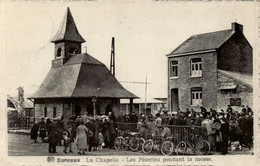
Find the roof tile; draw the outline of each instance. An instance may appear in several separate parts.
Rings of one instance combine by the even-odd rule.
[[[185,53],[189,53],[193,52],[200,51],[215,49],[219,48],[222,44],[232,36],[235,32],[231,30],[222,30],[224,31],[219,31],[215,32],[200,34],[191,36],[191,37],[186,40],[174,50],[168,55],[182,54]]]

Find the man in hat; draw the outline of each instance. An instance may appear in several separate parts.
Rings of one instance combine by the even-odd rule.
[[[200,113],[196,112],[195,115],[193,124],[196,126],[201,126],[202,119],[202,115]]]
[[[140,137],[146,139],[147,133],[146,129],[146,125],[144,123],[140,122],[138,122],[138,133]]]
[[[166,124],[168,124],[168,121],[167,112],[163,112],[162,110],[161,115],[162,116],[160,116],[162,120],[162,124],[168,125]]]
[[[117,119],[117,122],[125,122],[124,116],[122,111],[119,111],[119,113],[116,119]]]
[[[233,112],[233,110],[229,104],[226,112],[228,112],[226,113],[231,115]]]
[[[222,154],[224,155],[228,153],[228,146],[229,130],[229,123],[227,122],[226,121],[223,117],[219,117],[221,125],[220,131],[222,136],[222,140],[220,145],[221,151]]]
[[[207,116],[207,112],[206,108],[205,108],[201,106],[200,109],[201,109],[201,113],[203,117],[204,120]]]
[[[156,127],[159,126],[163,125],[162,124],[162,118],[161,118],[159,113],[156,114],[156,118],[154,122],[154,123]]]
[[[246,113],[251,114],[253,114],[253,112],[251,108],[247,105],[246,106]]]
[[[137,123],[138,121],[138,117],[135,112],[136,111],[133,111],[129,118],[130,118],[129,121],[130,119],[130,123]]]
[[[165,138],[173,136],[171,135],[171,131],[169,127],[166,125],[164,124],[162,125],[163,129],[161,134],[162,138]]]
[[[246,113],[246,107],[245,109],[244,105],[240,106],[242,107],[241,112]]]

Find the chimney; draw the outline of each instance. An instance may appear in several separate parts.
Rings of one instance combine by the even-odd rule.
[[[231,29],[232,27],[232,31],[238,32],[243,34],[243,25],[236,23],[238,22],[233,22],[232,25]]]

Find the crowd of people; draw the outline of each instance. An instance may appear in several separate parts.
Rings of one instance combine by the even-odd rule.
[[[73,116],[69,118],[63,117],[54,118],[52,122],[49,118],[42,118],[40,122],[34,125],[31,130],[31,139],[37,142],[37,138],[40,137],[42,142],[49,142],[49,153],[57,153],[56,146],[64,146],[64,153],[69,153],[67,152],[73,153],[71,144],[75,143],[79,154],[83,154],[88,151],[102,150],[103,147],[114,148],[114,141],[116,134],[114,124],[116,118],[112,112],[109,112],[109,115],[98,116],[94,118],[93,116],[89,116],[86,111],[83,115],[77,116]]]
[[[73,116],[69,118],[63,117],[54,118],[53,122],[48,118],[43,119],[38,123],[34,125],[31,131],[31,139],[37,141],[37,137],[39,136],[43,142],[49,142],[49,153],[56,153],[56,146],[64,145],[64,153],[73,152],[70,144],[75,143],[79,154],[83,154],[87,151],[91,151],[100,150],[104,147],[113,148],[117,129],[125,130],[122,124],[134,123],[137,128],[138,132],[142,137],[146,138],[150,135],[159,135],[163,137],[174,135],[168,127],[172,125],[179,126],[200,126],[206,128],[206,135],[211,147],[211,150],[224,154],[228,154],[228,148],[232,142],[238,141],[240,145],[250,148],[253,146],[253,112],[250,107],[246,106],[247,107],[242,106],[241,110],[237,111],[233,110],[231,106],[228,106],[226,110],[217,111],[213,109],[208,110],[201,106],[199,110],[187,109],[185,111],[179,110],[172,114],[166,112],[160,111],[154,116],[152,114],[146,115],[141,113],[137,115],[134,110],[131,114],[123,114],[121,110],[116,116],[111,112],[107,115],[89,116],[87,112],[79,116]]]

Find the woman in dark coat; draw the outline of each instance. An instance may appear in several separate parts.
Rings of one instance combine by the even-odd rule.
[[[38,129],[39,125],[38,123],[34,125],[33,126],[31,130],[31,139],[35,141],[36,144],[37,140],[38,134]]]
[[[94,135],[95,129],[95,125],[93,120],[87,120],[87,123],[86,121],[85,125]],[[95,141],[93,135],[92,136],[88,135],[88,142],[87,142],[89,146],[89,149],[87,150],[91,151],[92,149],[93,146],[94,148]]]
[[[49,133],[49,153],[56,153],[56,146],[58,142],[58,130],[57,121],[55,118],[54,122],[49,125],[49,130],[50,128]]]
[[[49,125],[52,123],[50,119],[48,118],[47,117],[46,126],[47,131],[49,134]]]
[[[93,150],[94,152],[99,145],[99,137],[98,139],[99,135],[99,131],[98,133],[99,126],[98,128],[98,122],[95,121],[93,124],[94,124],[92,131],[93,132],[93,136],[91,137],[90,138],[90,145],[91,143],[90,149],[90,151],[92,146],[93,148]]]
[[[58,117],[57,125],[58,131],[58,136],[57,141],[58,139],[58,145],[61,146],[62,144],[62,142],[61,142],[63,138],[63,134],[64,128],[62,122],[61,117]]]

